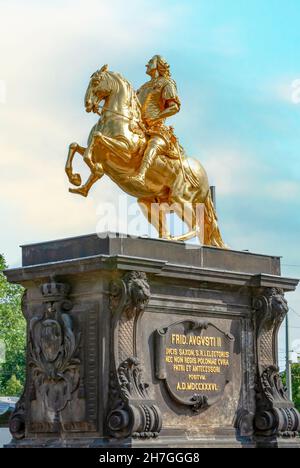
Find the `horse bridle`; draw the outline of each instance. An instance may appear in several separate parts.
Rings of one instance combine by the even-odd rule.
[[[97,114],[101,117],[103,116],[103,111],[107,111],[122,117],[128,119],[129,121],[136,120],[134,121],[139,121],[138,119],[133,117],[129,117],[123,114],[100,105],[99,104],[99,108],[103,109],[102,110],[101,114],[99,111],[94,112]]]
[[[103,106],[99,105],[98,107],[102,109],[101,113],[100,113],[97,111],[96,113],[101,117],[103,116],[103,112],[108,111],[114,114],[122,117],[128,119],[126,120],[140,122],[139,119],[136,118],[131,116],[132,117],[129,117],[123,114],[116,111],[114,111]],[[131,100],[130,113],[133,114],[133,101],[134,97],[132,89],[131,92]]]

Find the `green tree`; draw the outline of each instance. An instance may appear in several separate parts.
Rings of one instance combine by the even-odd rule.
[[[11,396],[18,396],[22,393],[23,387],[23,385],[20,380],[19,381],[14,373],[6,383],[5,392],[6,390],[6,395]]]
[[[295,405],[300,412],[300,363],[294,363],[296,364],[292,364],[292,382],[293,398]]]
[[[293,401],[295,405],[299,412],[300,410],[300,363],[295,363],[291,365],[292,379],[292,385]],[[284,371],[283,376],[283,382],[286,386],[286,374]]]
[[[25,378],[25,320],[21,311],[21,301],[24,289],[20,286],[10,284],[2,272],[7,267],[3,255],[0,255],[0,342],[4,343],[6,352],[5,355],[5,362],[0,365],[0,395],[17,396],[21,393]]]

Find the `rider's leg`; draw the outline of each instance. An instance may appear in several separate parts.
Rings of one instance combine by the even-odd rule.
[[[157,155],[162,152],[166,145],[164,141],[161,137],[154,135],[149,141],[146,148],[138,175],[131,178],[132,181],[143,183],[145,182],[145,178],[148,170],[152,165]]]

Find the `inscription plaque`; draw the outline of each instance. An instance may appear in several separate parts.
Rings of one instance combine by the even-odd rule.
[[[214,404],[222,397],[226,384],[231,380],[234,337],[230,334],[224,332],[210,322],[186,320],[181,322],[176,322],[168,327],[156,330],[156,378],[164,380],[170,394],[178,403],[190,406],[192,410],[197,412]]]

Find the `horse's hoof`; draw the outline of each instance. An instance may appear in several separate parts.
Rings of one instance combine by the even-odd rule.
[[[82,181],[81,176],[78,174],[73,174],[69,179],[72,184],[79,187],[81,185]]]
[[[71,193],[80,195],[84,197],[87,197],[88,193],[89,192],[85,189],[75,189],[69,188],[69,192]]]

